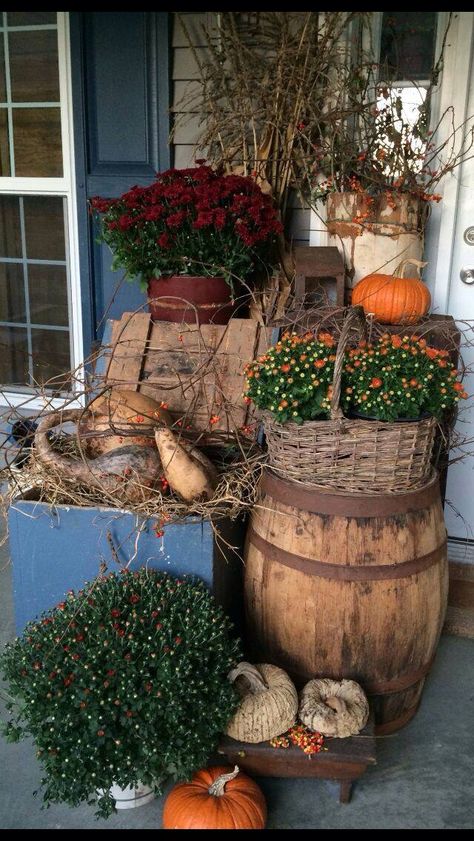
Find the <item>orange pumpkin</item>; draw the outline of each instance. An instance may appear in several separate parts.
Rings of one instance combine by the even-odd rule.
[[[413,324],[418,322],[428,313],[431,303],[431,296],[429,290],[419,277],[404,277],[405,266],[410,262],[419,267],[427,264],[414,260],[405,260],[396,270],[393,275],[373,273],[360,280],[352,292],[352,304],[362,306],[366,314],[373,313],[376,320],[385,324]]]
[[[178,783],[170,792],[165,802],[163,814],[163,829],[264,829],[267,815],[265,798],[260,788],[254,781],[235,766],[234,771],[230,771],[229,767],[216,766],[199,770],[193,776],[192,781]]]

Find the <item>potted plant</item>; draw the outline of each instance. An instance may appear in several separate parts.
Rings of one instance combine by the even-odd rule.
[[[385,334],[373,344],[362,339],[357,347],[346,347],[355,323],[365,326],[360,308],[353,307],[348,313],[337,344],[330,333],[306,334],[285,333],[273,347],[246,367],[247,382],[244,398],[263,410],[262,414],[271,468],[282,476],[309,484],[358,491],[397,492],[420,486],[432,471],[431,460],[437,422],[467,394],[446,351],[430,347],[423,338]]]
[[[458,377],[458,372],[450,361],[448,351],[430,347],[424,338],[415,335],[407,336],[383,334],[375,344],[369,344],[362,341],[357,348],[348,350],[342,382],[342,405],[347,414],[383,421],[409,421],[431,416],[439,420],[462,399],[466,399],[468,395]]]
[[[270,197],[263,193],[252,178],[223,174],[200,162],[198,166],[186,169],[171,169],[158,175],[153,183],[146,187],[134,187],[117,199],[93,198],[90,210],[100,218],[100,237],[114,253],[113,268],[124,267],[128,279],[140,278],[141,287],[148,290],[152,317],[157,320],[184,321],[226,324],[234,309],[234,300],[244,289],[252,286],[254,273],[272,267],[274,241],[282,229]]]
[[[97,814],[105,817],[113,812],[117,790],[146,785],[158,791],[165,778],[184,779],[206,762],[239,701],[225,675],[240,659],[239,643],[229,635],[230,624],[202,583],[178,579],[148,568],[134,573],[101,576],[76,593],[71,590],[63,602],[28,625],[22,635],[7,645],[0,659],[0,665],[13,699],[8,706],[11,718],[4,730],[12,742],[31,735],[43,772],[44,802],[64,802],[74,807],[84,801],[97,803]]]
[[[335,70],[332,116],[323,126],[317,145],[317,159],[311,193],[311,204],[325,205],[328,242],[342,250],[351,287],[374,271],[392,274],[402,259],[420,261],[423,255],[425,230],[432,206],[442,200],[440,189],[445,178],[471,156],[474,142],[473,115],[457,122],[450,106],[433,121],[433,102],[439,94],[438,88],[445,58],[445,50],[452,17],[450,12],[437,57],[427,75],[428,83],[426,87],[414,81],[401,87],[393,64],[376,64],[362,48],[357,61],[348,53],[339,70]]]

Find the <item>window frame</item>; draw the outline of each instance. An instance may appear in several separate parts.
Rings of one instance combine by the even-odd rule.
[[[0,383],[0,404],[34,410],[44,408],[45,400],[52,410],[67,405],[71,407],[83,405],[84,401],[82,394],[84,375],[82,366],[84,362],[82,308],[79,260],[79,245],[75,172],[74,135],[69,12],[57,12],[58,55],[62,149],[63,153],[63,176],[49,178],[0,176],[0,195],[25,195],[58,196],[66,200],[67,212],[65,216],[66,242],[66,257],[68,280],[70,356],[72,369],[76,372],[74,385],[70,394],[60,397],[37,394],[36,390],[25,384],[25,389],[20,391]],[[15,27],[16,32],[23,28]]]

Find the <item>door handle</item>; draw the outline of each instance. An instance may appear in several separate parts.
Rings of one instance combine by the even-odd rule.
[[[462,282],[468,285],[474,285],[474,269],[470,268],[471,269],[466,269],[462,268],[460,272],[460,277]]]

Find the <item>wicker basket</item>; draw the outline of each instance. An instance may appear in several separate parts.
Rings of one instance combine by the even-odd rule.
[[[437,422],[434,417],[413,421],[387,422],[345,418],[339,406],[344,353],[349,333],[357,320],[365,333],[365,320],[360,307],[354,307],[350,311],[342,330],[337,349],[334,373],[330,420],[306,421],[300,425],[290,422],[283,425],[276,422],[269,411],[262,414],[268,448],[269,466],[277,474],[315,488],[330,488],[347,492],[366,493],[401,493],[421,487],[428,481],[433,471],[431,462]]]

